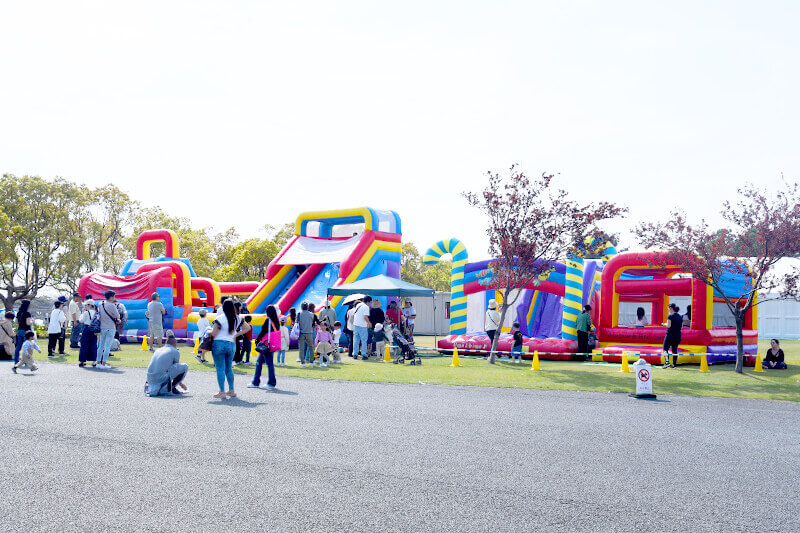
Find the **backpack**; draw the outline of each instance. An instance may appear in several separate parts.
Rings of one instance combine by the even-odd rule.
[[[100,313],[96,311],[92,318],[90,323],[87,327],[89,333],[100,333],[101,329],[101,320]]]

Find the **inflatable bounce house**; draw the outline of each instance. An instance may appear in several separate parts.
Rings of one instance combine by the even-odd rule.
[[[577,351],[576,319],[585,304],[592,305],[592,322],[596,327],[597,343],[594,358],[619,363],[624,352],[635,352],[653,364],[661,363],[667,308],[672,297],[691,297],[692,313],[691,326],[683,330],[680,351],[691,355],[679,356],[678,363],[700,362],[698,353],[709,353],[708,363],[735,361],[736,346],[735,329],[713,326],[713,305],[723,301],[723,295],[716,293],[705,283],[686,277],[675,267],[657,267],[657,252],[618,254],[611,243],[601,246],[603,259],[585,259],[574,257],[551,263],[552,271],[535,284],[516,289],[522,292],[507,314],[498,345],[499,351],[509,351],[511,347],[510,325],[516,320],[524,337],[523,350],[530,354],[538,350],[542,359],[571,359]],[[461,353],[487,353],[491,343],[484,331],[484,316],[490,300],[502,301],[501,290],[492,281],[492,260],[469,262],[466,248],[458,239],[448,239],[435,243],[422,258],[426,264],[434,264],[448,255],[452,258],[450,324],[450,335],[438,342],[440,352],[450,352],[456,346]],[[645,327],[620,324],[620,303],[634,303],[649,309],[649,325]],[[733,269],[724,282],[725,295],[735,298],[750,291],[747,276],[734,274]],[[757,351],[757,317],[753,308],[746,317],[745,352],[751,355]]]
[[[88,294],[99,299],[108,288],[116,291],[118,300],[126,306],[129,316],[123,341],[139,341],[147,332],[146,306],[152,292],[157,292],[167,311],[164,327],[175,331],[177,338],[193,339],[201,306],[211,312],[223,296],[239,296],[246,304],[252,315],[256,335],[264,322],[267,305],[277,305],[283,315],[292,307],[299,308],[300,302],[312,302],[318,307],[324,305],[328,288],[380,274],[400,278],[401,221],[394,211],[381,211],[365,207],[361,208],[303,213],[296,220],[294,236],[268,266],[263,282],[218,282],[208,278],[197,277],[188,259],[180,258],[178,237],[170,230],[151,230],[143,232],[137,239],[136,258],[128,261],[119,275],[92,273],[82,277],[78,290],[84,298]],[[156,242],[165,242],[165,256],[152,259],[149,248]],[[341,320],[345,311],[341,304],[341,297],[333,297],[331,301]]]

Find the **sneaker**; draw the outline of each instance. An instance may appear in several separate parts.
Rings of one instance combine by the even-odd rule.
[[[662,367],[663,369],[667,369],[671,367],[670,366],[669,363],[665,363]]]
[[[17,374],[17,368],[16,366],[12,366],[12,372],[16,374]]]
[[[232,365],[233,367],[238,366],[238,363],[234,362],[232,362]]]
[[[212,397],[216,399],[223,399],[227,398],[227,394],[224,392],[219,392],[215,394]]]
[[[54,356],[54,354],[50,353],[46,356],[49,358],[53,358]]]
[[[197,361],[202,363],[203,361],[203,360],[200,355],[195,355],[195,357]]]
[[[226,393],[229,398],[235,397],[237,396],[235,392],[233,391],[229,391]]]
[[[259,385],[255,385],[254,383],[249,383],[247,386],[247,388],[259,388]]]
[[[296,361],[297,363],[301,363],[302,362],[300,358],[299,357]]]
[[[259,387],[259,388],[263,390],[271,390],[269,391],[275,390],[276,387],[274,385],[264,384]]]
[[[85,363],[79,363],[78,367],[79,366],[80,367],[84,367],[86,366]]]
[[[326,363],[322,363],[318,366],[322,367],[326,367],[329,365]]]
[[[303,368],[306,366],[304,362],[303,364],[302,361],[299,366]]]
[[[92,365],[93,368],[96,368],[97,367],[97,363],[95,362],[93,362]]]

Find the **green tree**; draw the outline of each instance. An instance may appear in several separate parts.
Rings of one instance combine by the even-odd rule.
[[[401,249],[401,279],[412,283],[439,291],[449,292],[451,284],[450,281],[452,266],[452,261],[444,261],[440,262],[435,265],[425,265],[417,248],[413,243],[403,243]]]
[[[82,244],[78,217],[87,202],[85,189],[60,178],[49,182],[37,176],[18,177],[10,174],[4,174],[0,183],[0,189],[4,194],[4,214],[8,218],[4,227],[8,228],[4,254],[0,263],[0,300],[6,308],[12,308],[16,301],[23,298],[34,298],[43,287],[50,285],[58,286],[70,275],[78,270],[75,265],[78,257],[74,250]]]
[[[227,249],[225,260],[219,262],[220,266],[216,270],[214,276],[218,281],[260,281],[264,279],[265,273],[269,264],[294,234],[294,224],[287,224],[278,228],[268,225],[264,227],[268,238],[251,238],[232,245]]]

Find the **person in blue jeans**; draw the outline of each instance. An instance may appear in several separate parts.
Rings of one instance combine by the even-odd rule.
[[[236,397],[234,386],[234,376],[232,368],[233,359],[236,351],[236,341],[237,337],[244,335],[250,330],[250,326],[236,315],[233,303],[230,299],[226,299],[222,306],[222,313],[218,314],[213,324],[211,334],[214,339],[212,345],[212,355],[216,369],[219,392],[212,397],[220,399]],[[225,382],[227,378],[229,389],[225,392]]]
[[[27,331],[32,331],[33,320],[29,311],[30,301],[31,300],[23,299],[18,310],[17,315],[18,328],[16,335],[16,343],[14,353],[14,362],[15,364],[19,362],[20,354],[22,347],[26,340],[25,335]]]
[[[98,343],[97,363],[92,365],[103,370],[112,368],[107,363],[110,352],[111,345],[115,337],[117,325],[121,318],[116,304],[115,291],[109,290],[104,293],[106,299],[98,305],[98,313],[100,313],[100,337]]]
[[[267,390],[274,390],[276,386],[276,379],[273,361],[273,350],[269,349],[263,352],[260,351],[257,359],[253,381],[248,386],[248,388],[259,388]],[[260,332],[255,341],[257,347],[260,342],[268,346],[270,343],[270,334],[274,332],[280,332],[280,322],[278,318],[278,314],[274,306],[270,305],[266,311],[267,319],[263,325]],[[263,365],[266,363],[268,370],[268,380],[266,385],[261,385],[260,381]]]
[[[368,332],[371,327],[369,320],[370,306],[372,299],[370,296],[365,296],[361,303],[357,304],[354,315],[354,333],[353,356],[356,357],[360,354],[365,361],[368,357],[368,346],[369,334]]]

